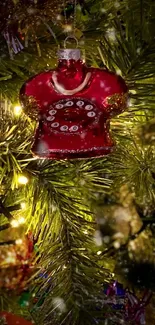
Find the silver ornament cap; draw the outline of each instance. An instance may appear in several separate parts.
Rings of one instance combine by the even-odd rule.
[[[81,51],[78,49],[60,49],[58,52],[58,59],[61,60],[72,60],[77,61],[81,59]]]

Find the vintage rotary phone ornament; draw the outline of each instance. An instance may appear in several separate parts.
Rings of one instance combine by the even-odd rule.
[[[3,323],[1,324],[8,325],[32,325],[32,322],[28,321],[23,318],[18,316],[19,315],[15,315],[9,312],[3,311],[5,312],[0,312],[0,324]]]
[[[111,152],[114,144],[109,132],[109,122],[110,118],[124,111],[127,105],[127,87],[124,81],[120,76],[108,71],[86,66],[81,57],[80,49],[66,49],[58,50],[58,68],[38,74],[26,82],[23,86],[20,93],[20,100],[25,110],[26,114],[33,118],[38,119],[38,124],[32,149],[33,154],[39,158],[60,159],[86,158],[103,156]]]

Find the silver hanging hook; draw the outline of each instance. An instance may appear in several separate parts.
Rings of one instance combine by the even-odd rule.
[[[78,46],[78,39],[73,35],[69,35],[69,37],[68,35],[64,41],[64,47],[66,50],[66,44],[69,38],[70,39],[74,39],[76,43],[76,49]]]

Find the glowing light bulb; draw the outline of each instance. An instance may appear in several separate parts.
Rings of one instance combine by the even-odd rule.
[[[23,217],[19,217],[18,222],[20,224],[24,224],[25,222],[25,218]]]
[[[67,24],[63,26],[64,32],[64,33],[68,32],[67,33],[72,31],[72,25],[68,24]]]
[[[24,185],[26,185],[28,182],[28,178],[26,176],[22,175],[18,177],[18,183]]]
[[[101,255],[102,251],[98,251],[97,254],[97,255]]]
[[[18,221],[14,219],[14,220],[11,221],[11,224],[13,228],[15,228],[19,226],[19,225]]]
[[[16,105],[14,108],[14,113],[17,117],[18,116],[20,115],[22,111],[22,107],[20,105]]]
[[[14,242],[18,245],[22,244],[23,240],[22,242],[22,239],[18,239]]]
[[[26,203],[24,202],[21,203],[21,208],[24,209],[26,208]]]

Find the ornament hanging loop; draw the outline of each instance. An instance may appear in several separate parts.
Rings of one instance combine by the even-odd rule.
[[[75,40],[76,44],[76,48],[78,48],[78,42],[77,38],[73,35],[69,35],[69,37],[68,35],[64,41],[64,48],[66,49],[68,39],[72,39]]]

